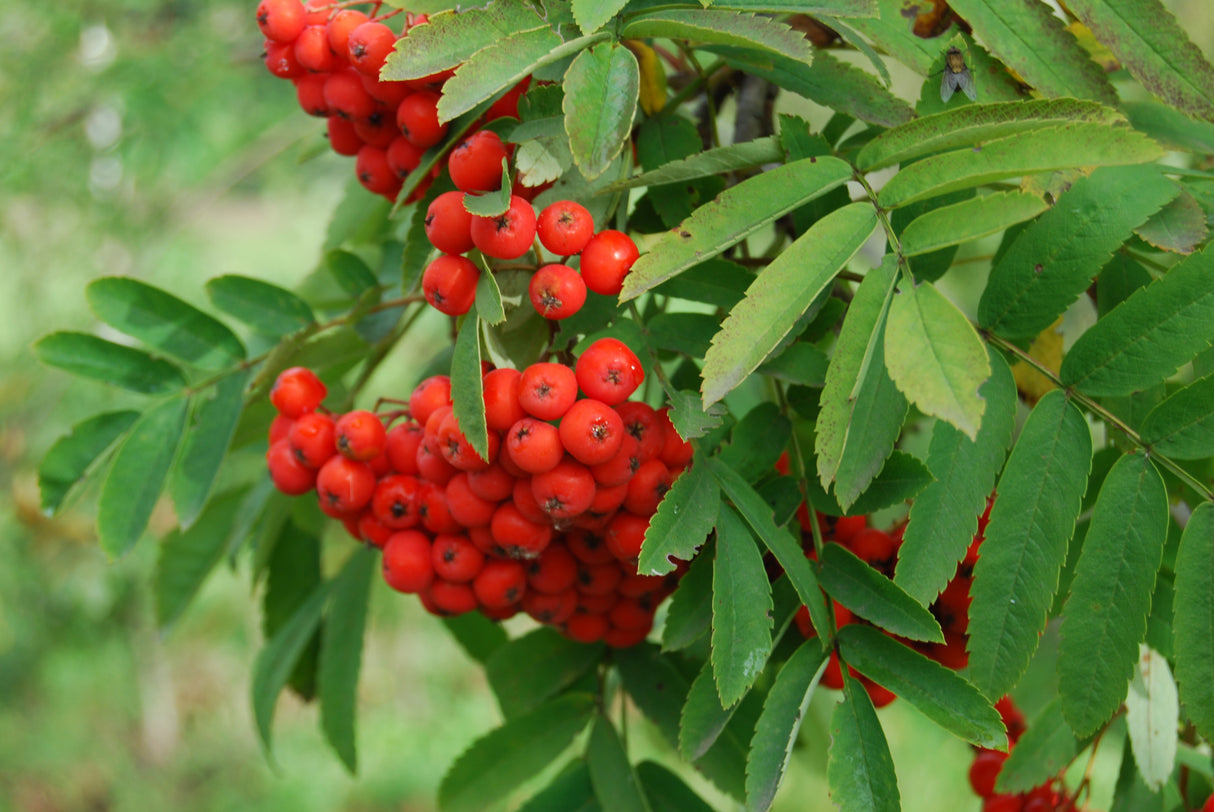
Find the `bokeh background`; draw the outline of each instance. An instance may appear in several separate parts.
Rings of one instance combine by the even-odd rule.
[[[249,711],[249,674],[261,641],[256,597],[244,566],[217,569],[183,620],[167,633],[157,629],[149,586],[157,549],[150,537],[123,559],[111,562],[94,543],[93,494],[84,491],[53,519],[40,513],[35,468],[48,446],[81,416],[124,404],[124,394],[39,367],[29,349],[36,337],[56,329],[98,329],[82,294],[89,280],[107,274],[133,275],[201,304],[207,278],[237,272],[293,286],[315,266],[328,217],[353,176],[350,162],[323,149],[323,125],[299,112],[290,86],[267,75],[253,18],[254,0],[195,2],[164,0],[61,1],[56,3],[4,3],[0,10],[0,810],[429,810],[445,766],[501,718],[480,672],[432,618],[379,583],[374,592],[360,694],[360,776],[347,776],[321,738],[315,709],[284,695],[276,718],[277,771],[262,757]],[[977,809],[966,785],[969,749],[897,702],[883,712],[906,809]],[[825,769],[831,695],[815,697],[777,807],[787,810],[826,810]],[[1214,16],[1205,0],[1167,0],[1208,56],[1214,55]],[[634,754],[679,763],[638,718],[630,725]],[[694,774],[690,779],[722,810],[731,805]],[[173,518],[157,514],[152,529],[165,530]],[[412,385],[411,370],[401,368],[401,390]]]

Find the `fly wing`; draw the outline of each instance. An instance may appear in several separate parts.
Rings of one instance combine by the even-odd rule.
[[[955,83],[955,75],[946,67],[943,73],[940,94],[943,102],[948,102],[959,85]]]
[[[962,90],[971,101],[976,101],[976,91],[972,76],[967,67],[953,77],[957,88]]]

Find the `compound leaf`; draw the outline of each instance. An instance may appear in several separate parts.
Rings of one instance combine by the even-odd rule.
[[[225,457],[243,409],[243,392],[250,375],[247,371],[230,374],[216,382],[212,393],[195,395],[191,400],[191,414],[180,452],[173,467],[170,491],[177,513],[178,523],[183,528],[191,525],[204,508]]]
[[[1080,749],[1080,743],[1062,719],[1061,698],[1054,698],[1047,706],[1037,713],[1010,753],[999,774],[996,785],[996,791],[1002,793],[1015,793],[1028,792],[1056,776],[1069,765]]]
[[[388,56],[380,75],[382,80],[393,81],[423,78],[464,63],[479,51],[503,40],[511,34],[547,27],[533,7],[522,0],[502,0],[481,8],[471,8],[466,11],[439,13],[430,16],[427,24],[410,30],[409,35],[398,40],[394,52]]]
[[[749,689],[764,667],[771,652],[772,605],[771,588],[759,550],[749,528],[735,510],[728,505],[721,505],[717,523],[716,553],[713,582],[713,610],[711,658],[714,676],[722,706],[728,708],[736,704]]]
[[[845,547],[836,543],[827,543],[822,550],[819,579],[823,587],[832,598],[866,620],[895,635],[915,640],[944,643],[944,637],[939,624],[932,613],[883,574],[874,569]]]
[[[769,52],[806,63],[812,61],[813,53],[809,41],[802,35],[783,22],[767,16],[721,10],[676,9],[639,15],[625,25],[621,35],[625,38],[668,38],[723,45],[733,45]]]
[[[911,257],[967,242],[1002,231],[1011,226],[1037,216],[1050,207],[1040,195],[1018,191],[1009,191],[976,197],[929,211],[908,223],[900,238],[903,254]]]
[[[1202,459],[1214,455],[1214,375],[1207,375],[1176,391],[1155,407],[1143,420],[1139,433],[1142,441],[1156,451],[1175,459]]]
[[[309,305],[293,292],[258,279],[236,275],[226,275],[210,279],[206,284],[206,291],[213,305],[220,310],[268,336],[279,337],[290,335],[315,323],[315,317]]]

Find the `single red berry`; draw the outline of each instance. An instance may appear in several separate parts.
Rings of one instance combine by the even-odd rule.
[[[330,74],[305,73],[292,81],[296,91],[297,100],[302,110],[309,115],[316,117],[327,117],[332,116],[333,112],[325,98],[324,91]]]
[[[615,338],[602,338],[592,343],[576,361],[575,370],[577,384],[587,396],[613,406],[622,403],[630,397],[644,380],[644,372],[639,359],[625,343]]]
[[[536,558],[526,563],[529,589],[548,594],[560,594],[573,587],[577,576],[578,562],[564,545],[551,544]]]
[[[470,486],[470,473],[461,471],[446,484],[445,493],[448,508],[453,518],[464,527],[488,526],[501,500],[488,500],[477,495]]]
[[[640,445],[635,437],[625,431],[618,450],[610,459],[603,463],[591,466],[591,471],[600,489],[607,488],[624,487],[626,494],[627,484],[642,463],[639,451]]]
[[[535,237],[536,220],[534,210],[529,202],[520,197],[511,195],[509,208],[505,212],[494,217],[473,217],[470,229],[471,237],[476,248],[489,257],[506,260],[520,258],[531,248]]]
[[[533,477],[516,478],[511,496],[512,501],[524,518],[532,522],[545,525],[553,523],[551,518],[545,511],[536,498],[531,487]]]
[[[594,523],[583,525],[588,527],[597,526],[605,529],[609,520],[613,518],[616,511],[623,506],[628,494],[628,483],[611,486],[597,485],[593,499],[585,515],[598,521]]]
[[[439,427],[438,433],[439,451],[450,464],[461,471],[484,470],[496,459],[500,444],[500,436],[495,432],[487,432],[487,447],[488,459],[483,458],[475,451],[462,431],[453,412],[445,417]]]
[[[456,534],[461,532],[465,529],[451,514],[446,500],[445,487],[433,482],[423,481],[419,499],[419,513],[423,527],[433,534]]]
[[[278,490],[289,495],[300,495],[311,491],[316,485],[317,472],[304,466],[296,457],[288,440],[282,439],[272,444],[267,452],[266,459],[271,479]]]
[[[481,570],[485,562],[485,555],[474,546],[466,536],[441,534],[435,537],[431,549],[431,559],[435,573],[443,579],[456,583],[464,583],[472,581]]]
[[[332,3],[328,0],[310,0],[304,4],[305,18],[306,25],[313,25],[322,26],[326,25],[330,15]]]
[[[382,549],[394,531],[380,522],[370,510],[364,509],[357,519],[356,528],[358,532],[356,538],[366,542],[378,548]]]
[[[451,316],[463,315],[470,310],[475,300],[476,288],[481,272],[474,263],[465,257],[451,254],[443,254],[430,263],[424,271],[422,281],[425,298],[437,310]]]
[[[356,119],[354,123],[356,132],[365,144],[384,150],[387,158],[387,152],[395,140],[399,138],[393,126],[385,120],[378,110],[367,117]],[[401,179],[408,173],[407,169],[403,174],[389,157],[388,162],[390,168],[397,179]]]
[[[417,91],[405,96],[399,104],[396,113],[396,123],[403,136],[420,149],[424,150],[441,142],[448,130],[448,124],[439,122],[437,108],[440,97],[438,93],[426,91]]]
[[[645,534],[649,526],[649,519],[626,512],[618,514],[610,523],[605,534],[606,545],[616,559],[625,562],[634,563],[639,555]]]
[[[427,534],[414,530],[403,530],[390,536],[384,546],[382,563],[384,578],[390,587],[400,592],[415,593],[427,588],[432,583],[434,576],[431,554],[431,543]]]
[[[624,233],[614,230],[604,230],[590,239],[581,252],[580,269],[586,285],[590,290],[605,295],[614,296],[622,292],[623,280],[640,254],[634,241]]]
[[[421,381],[412,391],[409,398],[409,409],[411,417],[420,424],[424,425],[435,411],[445,406],[451,406],[451,383],[448,375],[436,375]]]
[[[423,437],[423,431],[417,423],[410,421],[395,426],[386,433],[385,452],[392,470],[401,474],[417,475],[416,453]]]
[[[650,628],[623,629],[612,626],[603,636],[603,641],[605,645],[615,649],[627,648],[637,645],[644,641],[648,635]]]
[[[590,594],[584,591],[578,591],[578,608],[582,611],[593,614],[606,616],[618,603],[621,596],[613,589],[612,590],[600,593]]]
[[[647,631],[651,628],[653,619],[653,611],[644,607],[639,601],[628,599],[621,599],[607,613],[608,619],[613,627],[623,629],[639,629],[643,628]]]
[[[587,466],[595,466],[609,462],[620,449],[627,434],[622,420],[618,413],[605,403],[588,398],[576,401],[562,417],[559,429],[560,438],[565,450],[579,462]]]
[[[669,419],[669,408],[665,407],[656,412],[664,427],[664,445],[659,457],[667,466],[672,471],[680,470],[690,463],[694,454],[694,450],[689,441],[680,436]]]
[[[480,499],[492,503],[497,503],[510,498],[514,487],[515,477],[508,473],[500,463],[501,456],[499,452],[499,461],[482,470],[467,473],[467,483],[469,491]]]
[[[292,79],[301,78],[306,75],[305,69],[300,65],[296,56],[293,42],[281,42],[267,41],[265,45],[264,62],[269,72],[276,77],[284,79]],[[308,108],[304,107],[305,111],[311,113]]]
[[[484,121],[490,121],[502,117],[518,119],[518,102],[530,83],[532,76],[528,75],[493,103],[484,115]]]
[[[987,749],[981,749],[976,754],[968,772],[969,781],[972,788],[979,797],[988,797],[994,794],[994,788],[999,774],[1008,756],[1008,753]]]
[[[475,247],[471,235],[472,216],[464,206],[464,193],[457,191],[450,191],[441,194],[429,205],[424,223],[427,237],[431,244],[439,250],[449,254],[463,254]]]
[[[989,796],[985,799],[982,808],[982,812],[1023,812],[1023,798],[1018,795],[1002,794]]]
[[[368,16],[364,13],[354,9],[347,8],[339,11],[326,22],[326,32],[330,47],[335,54],[348,54],[348,42],[351,32],[360,25],[368,21]]]
[[[577,642],[588,644],[601,641],[610,629],[610,625],[603,615],[590,614],[580,610],[574,612],[572,616],[566,621],[564,630],[566,635]]]
[[[480,130],[458,144],[450,153],[447,166],[453,182],[458,189],[465,192],[479,192],[492,191],[500,189],[503,169],[502,164],[507,157],[507,151],[500,138],[496,133],[488,130]]]
[[[602,596],[610,594],[614,596],[616,587],[623,578],[623,573],[617,561],[612,560],[599,564],[588,564],[583,562],[579,565],[575,587],[581,596]],[[610,607],[601,605],[598,607],[605,611]],[[584,599],[582,603],[585,608]]]
[[[558,256],[566,257],[580,253],[593,235],[593,217],[585,207],[575,202],[566,200],[551,204],[542,210],[537,220],[537,234],[544,248]]]
[[[659,458],[642,464],[627,485],[628,491],[624,504],[626,510],[638,516],[648,517],[656,512],[658,505],[673,483],[673,475]]]
[[[574,460],[566,459],[549,471],[532,477],[530,488],[533,496],[541,510],[555,521],[572,518],[584,512],[591,505],[595,492],[595,481],[586,466]]]
[[[419,503],[422,487],[421,483],[413,476],[405,474],[395,474],[380,479],[377,485],[371,501],[371,509],[377,520],[386,527],[396,530],[408,529],[416,526],[420,521],[420,512]]]
[[[577,380],[573,370],[561,364],[549,362],[534,363],[523,371],[520,386],[519,403],[531,415],[541,420],[559,420],[577,399]]]
[[[387,57],[395,45],[396,35],[387,25],[379,22],[365,22],[351,30],[347,36],[348,58],[354,68],[365,75],[377,77]]]
[[[401,136],[395,136],[387,148],[387,156],[389,167],[402,182],[406,176],[420,165],[422,153]]]
[[[378,415],[366,410],[356,410],[347,413],[338,418],[335,425],[335,440],[338,451],[350,459],[360,461],[368,461],[382,453],[386,445],[386,430]]]
[[[337,452],[335,441],[336,437],[334,419],[328,415],[316,412],[312,412],[301,416],[292,426],[289,437],[292,450],[299,462],[306,467],[316,469],[320,467]]]
[[[304,9],[299,0],[261,0],[256,9],[256,20],[263,35],[270,40],[282,43],[289,43],[296,39],[306,26]]]
[[[585,564],[603,564],[616,560],[603,535],[581,529],[569,531],[566,535],[566,545],[571,553],[581,562]]]
[[[338,116],[330,116],[327,120],[327,132],[331,148],[338,154],[346,156],[355,156],[364,144],[355,129],[352,121]]]
[[[296,39],[294,45],[296,58],[301,66],[307,70],[319,73],[324,73],[335,70],[341,66],[337,57],[330,48],[325,27],[321,25],[309,25],[304,28]]]
[[[442,616],[456,616],[474,611],[477,607],[477,597],[471,585],[462,583],[456,584],[437,577],[428,590],[429,597],[433,605]]]
[[[893,536],[877,528],[865,528],[857,533],[851,540],[849,547],[858,557],[880,569],[889,566],[896,556],[898,545]]]
[[[280,414],[295,419],[318,408],[327,394],[327,388],[312,371],[304,367],[291,367],[278,375],[270,393],[270,400]]]
[[[520,562],[507,559],[490,559],[485,561],[484,565],[471,584],[480,605],[490,609],[501,609],[521,601],[526,592],[526,571]]]
[[[529,284],[529,298],[536,311],[545,318],[555,320],[567,318],[580,311],[585,302],[587,295],[586,286],[578,272],[569,266],[558,264],[551,264],[541,267],[532,277]]]
[[[578,606],[578,597],[576,591],[570,588],[562,592],[553,594],[539,592],[529,589],[523,597],[522,604],[524,611],[538,622],[551,625],[555,625],[563,623],[571,616]]]
[[[486,423],[489,430],[508,433],[515,423],[527,416],[518,399],[521,388],[521,371],[509,368],[500,368],[487,372],[482,381]]]
[[[334,455],[317,472],[316,488],[322,505],[339,512],[349,514],[359,511],[370,503],[376,487],[376,477],[368,463],[352,460],[340,455]]]
[[[370,192],[393,199],[401,184],[399,177],[389,164],[385,150],[365,144],[360,150],[356,158],[355,172],[359,182]]]
[[[287,439],[294,424],[295,420],[285,415],[280,414],[275,416],[271,423],[268,435],[269,443],[272,445],[279,440]]]
[[[529,559],[539,555],[551,542],[553,530],[550,525],[533,522],[527,519],[513,502],[504,502],[497,508],[491,521],[490,528],[494,541],[512,558]]]

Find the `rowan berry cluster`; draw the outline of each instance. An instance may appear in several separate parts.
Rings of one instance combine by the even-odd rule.
[[[424,151],[442,142],[449,128],[438,120],[437,107],[444,83],[452,70],[409,81],[382,81],[379,72],[398,39],[427,21],[426,15],[405,13],[399,35],[387,21],[401,12],[396,11],[372,17],[348,3],[313,0],[305,5],[298,0],[261,0],[256,9],[257,24],[265,38],[265,63],[271,74],[293,82],[301,108],[310,115],[326,118],[330,146],[338,154],[355,157],[356,177],[370,191],[395,201],[408,174],[419,167]],[[485,119],[516,115],[521,86],[498,101],[485,115]],[[436,164],[429,177],[415,187],[411,199],[421,198],[440,169]],[[374,12],[381,4],[369,3]]]
[[[476,610],[499,621],[522,611],[576,640],[622,647],[641,642],[650,630],[657,605],[672,591],[682,571],[667,577],[638,575],[636,561],[651,517],[675,478],[691,462],[691,447],[674,431],[665,412],[628,399],[644,379],[640,362],[623,342],[608,338],[594,342],[571,366],[541,362],[522,369],[485,369],[483,381],[488,458],[478,455],[464,434],[452,408],[450,378],[435,375],[412,391],[405,408],[381,414],[360,410],[334,416],[322,407],[326,387],[310,370],[295,367],[280,374],[270,396],[279,413],[271,427],[267,462],[275,486],[297,496],[315,489],[323,512],[342,521],[352,536],[383,550],[383,578],[397,591],[417,594],[429,612],[450,616]]]
[[[624,279],[640,253],[629,235],[609,229],[595,233],[592,214],[574,201],[560,201],[545,207],[537,217],[529,200],[517,194],[511,196],[509,208],[497,217],[474,216],[467,211],[464,198],[490,179],[489,166],[503,148],[495,133],[482,130],[455,148],[449,160],[449,170],[460,191],[443,192],[429,206],[424,224],[430,243],[444,253],[430,263],[423,273],[423,291],[430,304],[447,315],[462,315],[472,307],[481,270],[465,254],[476,247],[485,257],[502,260],[518,259],[532,249],[537,236],[542,247],[556,258],[555,262],[540,265],[529,283],[529,300],[538,313],[549,320],[564,319],[578,312],[586,301],[588,290],[611,297],[620,294]],[[468,166],[484,165],[479,180]],[[502,180],[498,158],[495,189]],[[578,270],[568,264],[574,256],[579,258]]]
[[[1071,812],[1075,811],[1074,799],[1068,796],[1060,777],[1050,780],[1025,793],[1010,794],[996,793],[995,787],[997,780],[1010,753],[1026,729],[1025,718],[1008,695],[995,704],[1008,732],[1009,750],[1005,752],[977,747],[968,775],[971,788],[983,801],[982,812]]]

